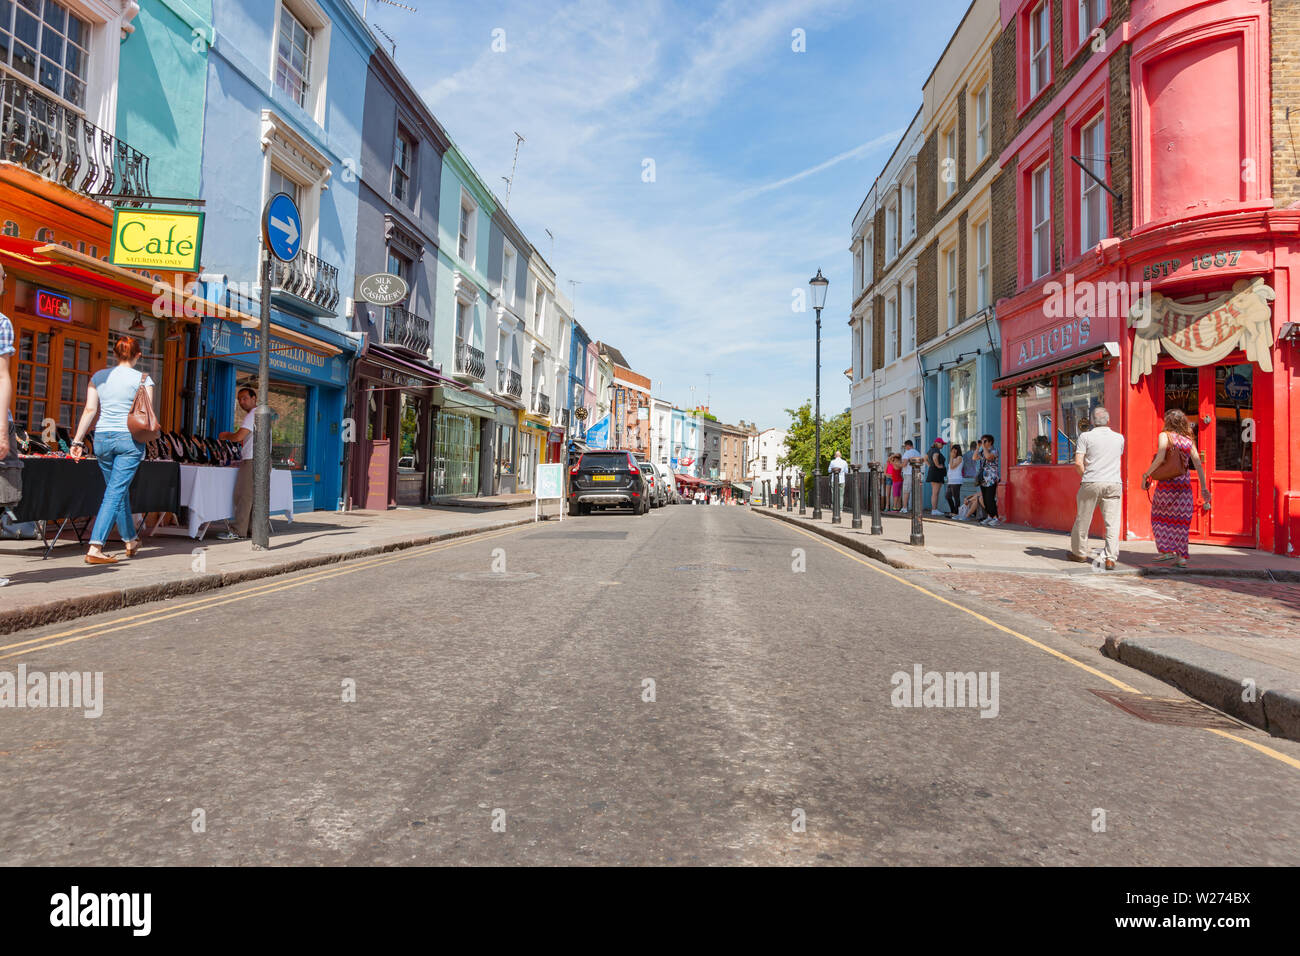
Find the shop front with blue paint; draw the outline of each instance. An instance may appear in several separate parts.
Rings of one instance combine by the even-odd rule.
[[[295,513],[317,510],[340,510],[345,441],[355,439],[355,428],[345,427],[346,393],[356,346],[350,337],[272,309],[269,402],[275,416],[272,432],[272,467],[292,472]],[[236,392],[245,385],[256,390],[261,331],[226,319],[209,318],[203,322],[200,349],[197,404],[202,433],[212,435],[239,427]]]

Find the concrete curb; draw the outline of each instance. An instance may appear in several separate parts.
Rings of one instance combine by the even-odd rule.
[[[268,577],[278,576],[306,569],[351,561],[397,551],[534,523],[532,516],[477,527],[413,537],[348,551],[287,560],[263,566],[232,571],[202,574],[146,585],[138,585],[13,609],[0,610],[0,635],[90,615],[207,591]]]
[[[1103,650],[1111,658],[1164,681],[1211,706],[1273,735],[1300,742],[1300,675],[1227,652],[1216,650],[1176,636],[1147,636],[1117,637],[1112,635],[1106,639]],[[1248,682],[1253,682],[1253,693],[1247,693]]]
[[[819,535],[897,569],[904,570],[938,570],[934,568],[928,569],[889,555],[877,548],[871,546],[855,536],[842,534],[831,529],[814,525],[793,515],[788,515],[775,509],[759,507],[751,509],[753,513],[776,519]]]

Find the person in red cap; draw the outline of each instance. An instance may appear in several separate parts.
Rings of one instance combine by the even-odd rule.
[[[945,439],[937,436],[927,452],[927,474],[926,479],[930,484],[932,491],[931,515],[935,517],[945,517],[946,513],[939,511],[939,499],[946,483],[947,473],[947,465],[944,453]]]

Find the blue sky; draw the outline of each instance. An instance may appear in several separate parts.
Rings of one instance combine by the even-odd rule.
[[[410,13],[370,0],[369,21],[397,39],[396,60],[489,185],[503,198],[518,130],[524,137],[510,205],[511,214],[557,272],[562,292],[574,291],[577,318],[591,334],[618,347],[636,370],[652,378],[655,394],[682,405],[710,397],[714,413],[726,421],[755,421],[762,427],[787,423],[783,409],[813,396],[814,314],[792,312],[792,293],[821,267],[831,281],[822,326],[823,414],[848,406],[848,393],[851,221],[872,182],[921,103],[922,86],[967,7],[968,0],[903,3],[881,0],[757,0],[719,3],[617,2],[439,3],[409,0],[420,12]],[[806,53],[791,50],[796,28],[806,34]],[[646,158],[654,160],[654,182],[641,180]],[[491,49],[497,29],[504,31],[505,52]]]

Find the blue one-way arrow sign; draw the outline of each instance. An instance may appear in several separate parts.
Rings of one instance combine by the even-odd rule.
[[[265,207],[263,219],[263,234],[268,246],[276,257],[288,263],[296,258],[301,248],[302,226],[300,213],[292,198],[286,193],[281,192],[272,197]]]

